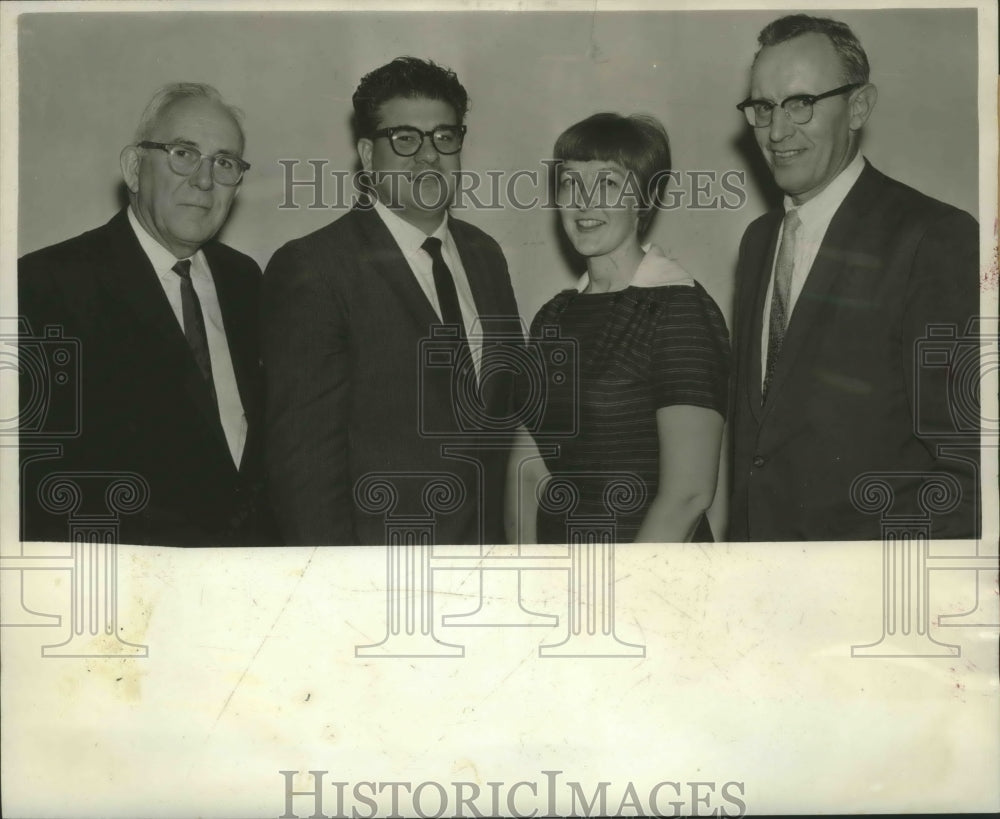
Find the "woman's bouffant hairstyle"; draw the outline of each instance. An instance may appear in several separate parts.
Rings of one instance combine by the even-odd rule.
[[[654,117],[643,115],[624,116],[616,113],[597,113],[575,124],[562,133],[556,141],[553,153],[556,161],[603,161],[619,164],[633,179],[629,187],[639,198],[641,207],[638,228],[640,236],[648,228],[656,205],[660,203],[671,173],[671,159],[668,135],[662,124]]]

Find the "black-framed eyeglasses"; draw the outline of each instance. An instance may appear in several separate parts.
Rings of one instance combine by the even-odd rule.
[[[459,152],[462,148],[467,129],[465,125],[449,125],[439,126],[430,131],[423,131],[413,126],[404,125],[379,129],[372,134],[373,138],[388,137],[392,149],[398,156],[409,157],[419,152],[426,137],[430,137],[434,147],[440,154],[451,155]]]
[[[136,144],[139,148],[164,150],[168,155],[168,165],[174,173],[184,176],[188,176],[197,171],[204,160],[210,160],[211,175],[214,182],[227,186],[235,186],[240,182],[245,172],[252,166],[240,158],[229,154],[222,153],[211,155],[204,155],[191,146],[181,143],[170,144],[150,141],[143,141]]]
[[[799,125],[807,124],[813,116],[813,107],[818,101],[852,91],[863,86],[865,83],[851,83],[817,95],[802,94],[790,96],[781,102],[780,106],[793,123]],[[771,126],[774,109],[779,105],[771,100],[757,99],[746,99],[735,106],[744,113],[748,122],[752,127],[759,128]]]

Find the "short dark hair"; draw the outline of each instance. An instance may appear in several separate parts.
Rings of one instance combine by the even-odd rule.
[[[468,110],[468,95],[454,71],[429,61],[409,56],[401,56],[365,75],[351,98],[355,113],[355,127],[359,137],[369,138],[378,127],[379,119],[379,108],[386,102],[395,98],[426,98],[445,102],[451,106],[461,125]]]
[[[845,83],[869,83],[870,68],[868,57],[858,38],[847,24],[828,18],[798,14],[783,17],[775,20],[762,29],[758,37],[758,42],[761,48],[777,45],[802,35],[811,33],[822,34],[829,38],[841,60]],[[754,62],[760,53],[758,49]]]
[[[571,126],[557,138],[553,151],[554,159],[561,161],[595,161],[614,162],[634,177],[642,209],[639,218],[639,234],[644,232],[652,218],[652,207],[661,201],[663,191],[669,180],[671,165],[669,138],[663,125],[652,116],[642,115],[625,116],[615,113],[597,113]]]

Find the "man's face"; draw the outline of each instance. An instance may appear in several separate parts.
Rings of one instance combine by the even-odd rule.
[[[755,137],[779,187],[799,205],[815,196],[827,186],[853,158],[852,132],[861,126],[856,115],[852,121],[851,104],[852,94],[842,94],[815,103],[811,120],[803,125],[795,125],[780,107],[775,106],[770,127],[753,128]],[[751,97],[779,103],[790,96],[800,94],[817,95],[846,84],[842,64],[831,42],[824,34],[809,33],[761,50],[751,74]]]
[[[159,149],[126,149],[123,167],[138,220],[157,241],[179,258],[190,256],[217,233],[225,221],[239,186],[224,186],[213,181],[211,163],[206,158],[192,174],[183,177],[170,169],[168,153]],[[213,101],[199,98],[189,98],[174,103],[163,113],[148,140],[165,143],[182,143],[207,156],[223,153],[241,157],[243,148],[241,132],[230,114]]]
[[[395,153],[387,136],[359,140],[358,150],[364,169],[376,175],[376,187],[381,201],[392,208],[404,219],[423,228],[436,226],[452,201],[455,185],[455,174],[461,168],[460,153],[440,154],[429,137],[425,137],[419,150],[413,156],[403,157]],[[379,110],[378,129],[407,125],[426,133],[439,126],[460,124],[452,106],[446,102],[422,97],[414,98],[396,97],[382,104]]]

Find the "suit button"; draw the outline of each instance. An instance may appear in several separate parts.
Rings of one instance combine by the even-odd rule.
[[[759,468],[764,466],[767,462],[767,458],[761,455],[755,455],[752,460],[753,466]]]

